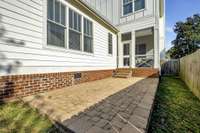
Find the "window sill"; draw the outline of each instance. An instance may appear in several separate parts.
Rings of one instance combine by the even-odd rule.
[[[81,55],[90,56],[94,56],[94,53],[90,53],[82,51],[77,50],[67,49],[63,47],[59,47],[48,45],[47,45],[42,48],[53,51],[61,52],[74,54]]]

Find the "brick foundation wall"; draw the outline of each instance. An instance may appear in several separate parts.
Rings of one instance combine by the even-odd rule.
[[[132,69],[132,76],[135,77],[159,77],[159,70],[158,69],[150,68],[136,68]]]
[[[101,70],[97,71],[89,71],[79,72],[80,74],[81,72],[81,78],[77,79],[74,79],[74,74],[78,72],[70,72],[53,73],[35,74],[21,75],[1,76],[0,77],[0,100],[5,99],[15,98],[19,97],[23,97],[39,93],[61,88],[74,85],[75,84],[97,80],[109,77],[111,77],[113,73],[113,70]]]

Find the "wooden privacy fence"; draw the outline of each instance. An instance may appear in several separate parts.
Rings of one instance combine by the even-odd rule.
[[[198,50],[198,51],[190,55],[184,57],[180,59],[180,76],[183,81],[185,81],[185,82],[195,95],[200,99],[200,50]]]
[[[178,75],[180,70],[180,66],[179,59],[174,59],[172,60],[168,60],[164,62],[161,66],[161,74],[164,75]]]

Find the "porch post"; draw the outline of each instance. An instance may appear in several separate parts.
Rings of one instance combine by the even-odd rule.
[[[121,39],[121,33],[118,33],[118,52],[117,50],[118,54],[118,68],[124,67],[123,66],[123,61],[122,56],[123,58],[122,51],[123,49]]]
[[[160,64],[159,57],[159,29],[156,27],[154,27],[154,68],[160,68],[159,65]]]
[[[132,31],[132,35],[131,48],[131,53],[130,51],[131,59],[131,63],[130,61],[131,66],[129,67],[133,68],[137,67],[135,65],[135,54],[136,42],[135,31]]]

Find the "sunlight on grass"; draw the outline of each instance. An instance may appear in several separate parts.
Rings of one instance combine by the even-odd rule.
[[[175,77],[162,77],[156,97],[155,105],[151,120],[149,133],[150,132],[157,133],[198,133],[200,132],[200,101],[196,98],[185,84],[185,83],[180,80],[179,78]]]
[[[0,104],[0,133],[19,133],[17,132],[24,133],[40,133],[51,132],[53,133],[58,132],[57,130],[51,122],[52,121],[49,121],[47,117],[39,115],[39,113],[35,110],[31,108],[23,103],[19,102],[16,102],[12,103]]]

